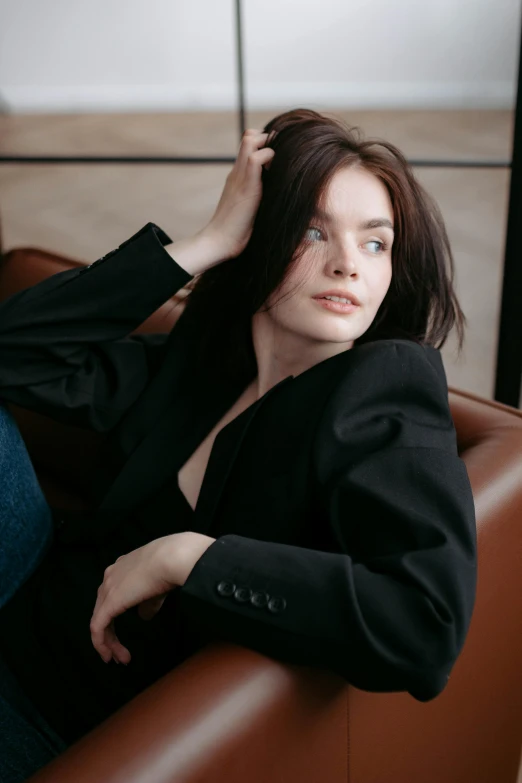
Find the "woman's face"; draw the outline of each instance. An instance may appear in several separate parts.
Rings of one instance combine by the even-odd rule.
[[[272,320],[272,329],[280,337],[301,338],[305,341],[339,344],[336,353],[353,347],[353,342],[369,329],[389,288],[392,276],[392,258],[393,228],[376,224],[387,220],[393,227],[394,221],[393,209],[387,189],[376,176],[360,168],[344,168],[336,173],[330,182],[322,206],[324,213],[314,216],[306,235],[309,244],[301,258],[286,280],[269,298],[267,304],[283,299],[260,317]],[[354,294],[361,303],[353,312],[338,312],[329,309],[314,298],[331,289],[341,289]],[[307,281],[294,292],[283,298],[303,277],[304,272]],[[370,221],[375,221],[373,227],[364,227]]]

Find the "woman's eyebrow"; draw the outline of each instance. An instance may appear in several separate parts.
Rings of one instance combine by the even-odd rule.
[[[385,218],[375,218],[362,222],[358,227],[359,230],[363,230],[382,227],[390,228],[394,232],[393,225],[389,219]],[[314,217],[318,218],[327,222],[333,222],[332,216],[328,213],[317,207],[314,212]]]

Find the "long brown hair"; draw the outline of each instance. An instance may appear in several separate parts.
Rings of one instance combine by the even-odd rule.
[[[277,115],[262,129],[269,134],[266,144],[276,151],[269,168],[262,173],[263,193],[250,240],[241,254],[209,269],[191,281],[180,320],[194,325],[199,335],[198,360],[235,376],[253,379],[258,371],[252,339],[251,318],[293,270],[306,247],[305,235],[316,207],[320,202],[332,177],[341,167],[357,166],[377,176],[388,190],[394,212],[394,241],[392,247],[392,277],[389,289],[370,327],[354,341],[354,345],[386,338],[399,337],[441,348],[455,324],[458,332],[458,351],[462,349],[465,318],[453,289],[454,262],[444,222],[437,204],[416,179],[406,159],[394,145],[381,139],[363,139],[359,128],[307,109],[297,109]]]

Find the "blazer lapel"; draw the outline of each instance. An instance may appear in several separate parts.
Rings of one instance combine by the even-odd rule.
[[[261,407],[274,392],[284,384],[294,379],[294,376],[288,376],[270,389],[267,393],[230,422],[219,432],[214,441],[196,506],[192,529],[196,532],[205,533],[211,529],[213,520],[223,491],[250,425]]]
[[[220,385],[220,392],[209,393],[207,384],[203,383],[193,384],[194,378],[190,384],[186,384],[183,393],[176,394],[168,409],[131,455],[99,506],[100,511],[122,509],[128,511],[159,490],[166,480],[175,480],[177,471],[213,427],[232,405],[243,389],[237,387]]]

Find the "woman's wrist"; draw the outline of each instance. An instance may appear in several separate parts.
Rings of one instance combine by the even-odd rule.
[[[190,531],[188,531],[182,534],[183,542],[182,546],[178,544],[179,534],[174,548],[168,557],[169,568],[174,578],[175,583],[179,586],[183,586],[194,567],[204,553],[216,540],[212,537]]]
[[[193,276],[197,275],[231,257],[218,237],[211,229],[205,228],[192,237],[184,239],[165,245],[165,249],[176,262],[181,267],[188,273]]]

